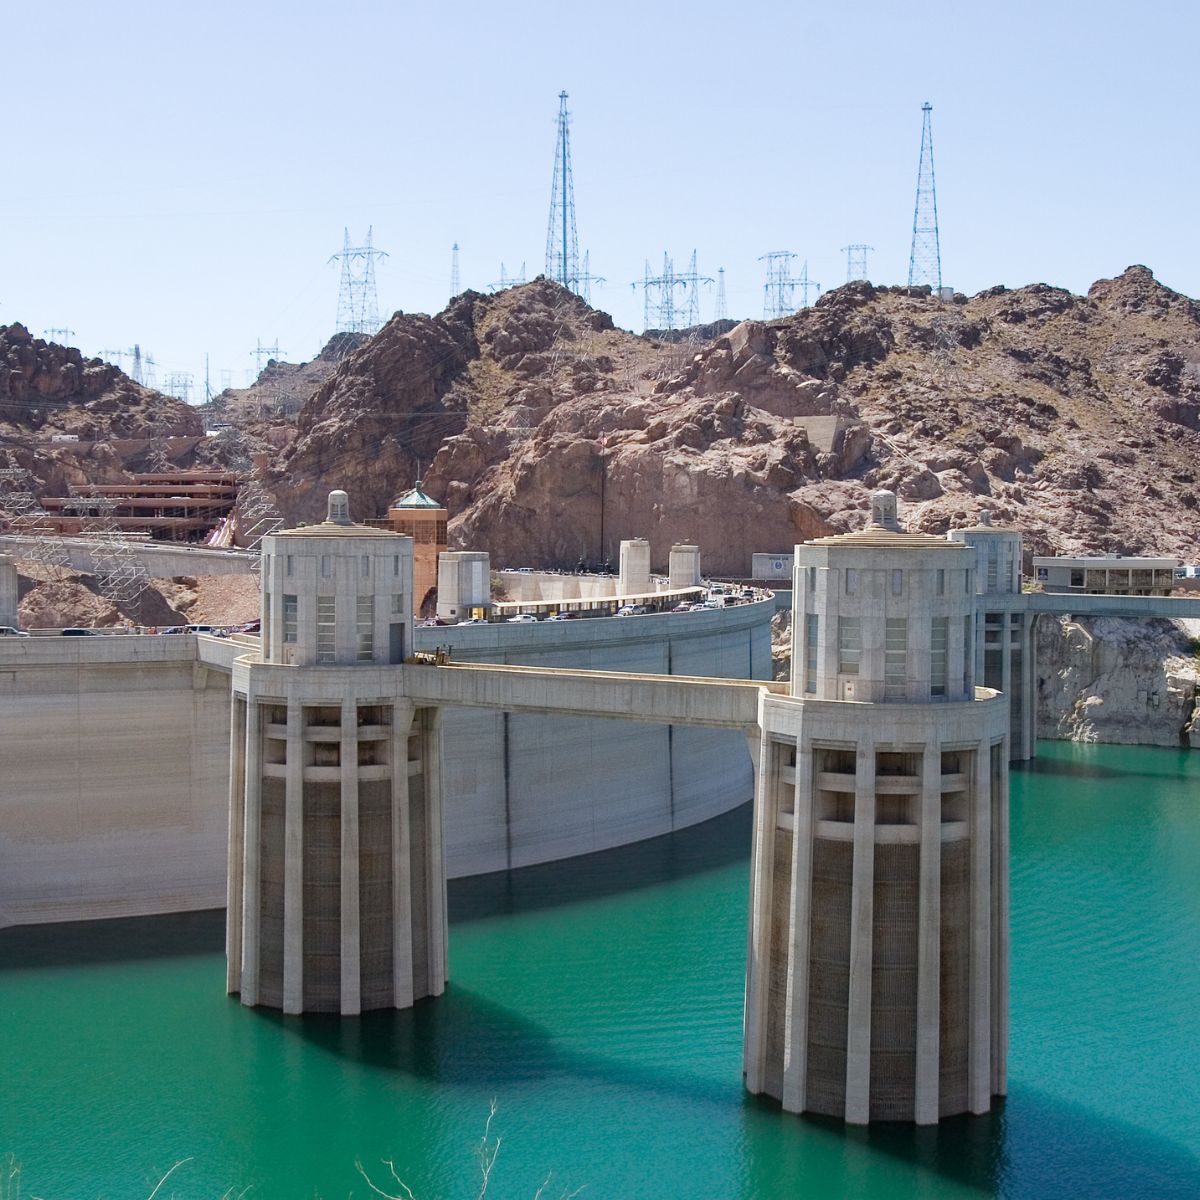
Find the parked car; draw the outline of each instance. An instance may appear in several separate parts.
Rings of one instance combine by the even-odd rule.
[[[478,617],[474,618],[471,618],[458,622],[458,626],[470,625],[474,626],[481,625],[488,625],[489,621],[485,618]]]
[[[507,619],[507,623],[535,623],[539,620],[536,615],[528,613],[521,613]]]
[[[690,612],[694,607],[693,603],[684,601],[673,607],[670,611],[675,613]]]
[[[236,631],[242,633],[250,633],[257,634],[261,632],[261,621],[257,619],[238,626]]]
[[[573,620],[578,618],[579,614],[572,611],[566,611],[553,614],[546,619],[550,621],[558,621]]]
[[[62,636],[97,636],[94,630],[86,628],[74,627],[62,629],[60,632]]]
[[[641,615],[647,612],[646,606],[641,604],[634,604],[632,605],[625,605],[620,608],[616,615],[618,616]]]
[[[210,634],[216,636],[227,636],[223,628],[207,624],[190,624],[182,628],[181,632]]]
[[[11,626],[0,626],[0,637],[8,636],[9,637],[26,637],[30,636],[27,631],[23,631]]]

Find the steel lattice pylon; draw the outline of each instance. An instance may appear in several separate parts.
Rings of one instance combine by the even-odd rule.
[[[936,290],[942,286],[941,266],[931,122],[932,105],[927,102],[922,107],[923,118],[921,146],[908,277],[908,286],[927,285]]]
[[[257,573],[261,567],[262,539],[282,528],[284,523],[273,499],[257,478],[250,478],[239,486],[238,501],[238,522],[239,534],[244,543],[243,548],[252,555],[251,570]]]
[[[378,301],[375,274],[375,261],[387,257],[387,253],[373,248],[373,228],[369,226],[365,244],[351,247],[348,228],[344,229],[343,251],[330,257],[329,262],[341,262],[341,276],[336,331],[367,334],[372,337],[381,327],[378,311]]]
[[[545,267],[546,276],[572,291],[578,292],[580,288],[579,250],[577,232],[569,134],[569,115],[566,105],[568,94],[564,91],[560,93],[560,107],[557,124],[558,129],[547,240]]]
[[[143,593],[150,585],[150,577],[142,560],[115,517],[117,498],[95,492],[72,488],[72,497],[63,507],[75,512],[80,516],[81,532],[91,543],[94,570],[101,595],[119,608],[128,609],[137,603]]]
[[[60,533],[32,489],[29,472],[21,467],[0,469],[0,509],[7,514],[9,525],[14,534],[29,537],[29,557],[45,570],[50,578],[60,578],[70,567],[69,553]]]

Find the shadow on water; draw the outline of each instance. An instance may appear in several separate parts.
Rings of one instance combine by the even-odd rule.
[[[747,803],[732,811],[687,829],[621,847],[569,859],[451,881],[447,890],[450,921],[473,921],[492,916],[509,915],[596,899],[685,878],[747,859],[751,849],[752,805]]]
[[[946,1118],[938,1126],[922,1127],[893,1122],[855,1128],[829,1118],[802,1117],[803,1124],[875,1153],[883,1153],[986,1195],[1054,1200],[1077,1197],[1120,1197],[1124,1200],[1194,1200],[1200,1193],[1200,1162],[1185,1149],[1145,1131],[1037,1090],[1018,1087],[1007,1100],[998,1102],[989,1115]],[[749,1097],[747,1103],[763,1109],[779,1107]]]
[[[661,1095],[685,1095],[699,1102],[727,1099],[731,1083],[664,1072],[660,1064],[645,1064],[586,1051],[570,1050],[538,1023],[471,990],[451,983],[441,998],[421,1001],[408,1010],[380,1010],[349,1019],[326,1013],[290,1017],[268,1009],[252,1009],[253,1018],[275,1026],[286,1036],[298,1036],[313,1049],[372,1069],[417,1078],[439,1085],[496,1088],[503,1092],[515,1085],[556,1077],[563,1080],[590,1081]]]
[[[135,917],[14,927],[0,930],[0,971],[52,967],[72,967],[224,953],[225,944],[225,912],[221,909],[147,917]]]

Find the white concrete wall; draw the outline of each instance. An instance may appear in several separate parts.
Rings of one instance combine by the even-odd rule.
[[[246,575],[251,573],[253,557],[246,552],[152,542],[132,544],[151,577],[162,578],[184,575],[191,576],[236,574]],[[96,571],[96,560],[92,542],[83,538],[67,537],[63,539],[71,568],[84,572]],[[19,536],[0,537],[0,552],[11,554],[16,559],[30,558],[33,539]]]
[[[191,637],[153,638],[116,637],[87,639],[7,639],[0,675],[0,924],[108,917],[215,907],[224,905],[230,712],[229,677],[197,666]],[[21,659],[36,654],[37,669],[20,669]]]
[[[231,661],[250,644],[184,636],[0,639],[0,925],[222,907],[225,899]],[[507,719],[507,778],[504,715],[460,709],[446,712],[445,817],[448,874],[462,876],[602,849],[680,828],[726,811],[751,798],[752,773],[743,735],[722,730],[674,728],[611,720],[510,715]],[[417,650],[449,644],[456,660],[745,678],[770,676],[770,601],[721,610],[544,624],[416,629]],[[196,662],[199,639],[211,670]]]

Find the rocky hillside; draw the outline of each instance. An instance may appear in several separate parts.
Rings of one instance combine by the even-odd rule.
[[[287,516],[316,518],[329,487],[347,485],[362,516],[374,516],[422,470],[428,491],[448,506],[455,545],[485,547],[503,561],[552,566],[613,554],[621,537],[649,536],[659,560],[672,540],[697,540],[712,572],[745,573],[751,554],[861,523],[869,491],[881,485],[898,488],[911,526],[936,533],[989,507],[998,521],[1022,527],[1033,549],[1162,553],[1194,559],[1200,534],[1200,305],[1158,284],[1146,268],[1134,267],[1078,296],[1041,284],[939,302],[922,289],[846,285],[790,318],[770,323],[745,322],[699,350],[613,330],[610,319],[544,279],[489,297],[466,292],[437,317],[396,315],[378,335],[344,361],[301,410],[296,438],[270,478]]]
[[[204,427],[198,414],[181,401],[135,383],[114,366],[97,358],[85,359],[79,350],[33,337],[23,325],[0,326],[0,465],[30,469],[37,484],[49,492],[64,489],[67,483],[104,482],[123,478],[121,464],[108,445],[115,439],[155,439],[202,436]],[[81,445],[52,442],[54,434],[75,434]]]

